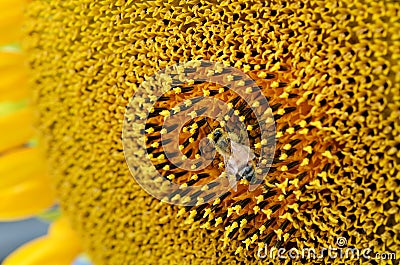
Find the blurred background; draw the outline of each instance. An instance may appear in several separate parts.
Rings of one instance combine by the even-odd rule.
[[[37,237],[45,235],[49,226],[48,222],[34,218],[30,218],[30,219],[18,221],[10,222],[0,222],[0,264],[4,259],[4,258],[20,246],[29,241]]]

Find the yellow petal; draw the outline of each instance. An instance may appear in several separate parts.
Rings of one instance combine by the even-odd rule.
[[[46,172],[44,160],[37,148],[22,148],[0,156],[0,220],[9,220],[26,217],[31,215],[36,214],[53,205],[55,201],[55,196],[51,185],[51,181]]]
[[[23,67],[23,54],[19,52],[9,51],[1,51],[0,54],[0,68],[2,71],[6,70],[11,67],[16,67],[12,69],[10,70],[20,70],[19,67]]]
[[[75,232],[71,227],[69,220],[64,216],[60,217],[60,218],[53,222],[49,229],[49,235],[52,237],[60,239],[60,240],[66,237],[68,237],[74,241],[79,241],[79,240]]]
[[[4,116],[0,117],[0,152],[3,152],[14,147],[20,146],[26,143],[34,136],[34,132],[32,124],[32,112],[30,108],[25,108],[20,110]]]
[[[20,39],[21,33],[21,28],[23,17],[23,9],[27,2],[26,0],[1,0],[0,3],[0,45],[2,45],[17,41]]]
[[[26,77],[26,69],[24,63],[23,54],[16,52],[0,52],[0,101],[14,101],[22,99],[28,97],[28,87]]]
[[[18,249],[8,257],[6,259],[3,263],[3,265],[70,265],[77,255],[81,252],[81,248],[79,240],[74,231],[70,227],[68,221],[64,218],[60,218],[59,220],[55,221],[49,230],[49,234],[46,236],[32,241]]]
[[[38,148],[31,148],[27,147],[18,149],[0,156],[0,189],[26,181],[31,179],[38,178],[42,178],[42,176],[46,175],[46,167],[44,159],[41,153]]]
[[[54,193],[47,182],[50,180],[36,178],[36,179],[31,180],[5,188],[0,190],[0,221],[13,220],[28,217],[41,212],[45,209],[51,207],[55,202],[55,198]]]

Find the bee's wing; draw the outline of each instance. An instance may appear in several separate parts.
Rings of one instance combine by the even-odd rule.
[[[254,152],[251,149],[251,148],[245,145],[232,141],[231,142],[231,151],[232,149],[231,155],[231,159],[233,156],[235,160],[239,160],[242,164],[247,165],[247,163],[255,158]]]

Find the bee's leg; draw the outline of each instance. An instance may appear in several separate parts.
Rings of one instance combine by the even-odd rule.
[[[240,181],[242,178],[242,177],[239,173],[237,174],[236,175],[236,181]]]
[[[237,176],[237,180],[244,179],[248,181],[252,180],[254,176],[254,170],[252,166],[253,165],[247,165],[247,166],[243,168],[243,169]]]
[[[200,156],[203,156],[205,154],[204,151],[204,147],[203,146],[199,146],[199,152]]]
[[[199,146],[199,154],[200,156],[205,158],[207,159],[212,157],[212,151],[209,149],[213,148],[209,146],[209,144],[203,146]]]
[[[263,183],[263,179],[257,179],[255,173],[255,171],[253,165],[249,164],[249,165],[245,167],[242,174],[242,178],[243,178],[250,182],[248,183],[251,185],[257,185]]]
[[[250,183],[250,185],[258,185],[263,183],[265,181],[262,179],[257,179],[254,174],[251,178]]]

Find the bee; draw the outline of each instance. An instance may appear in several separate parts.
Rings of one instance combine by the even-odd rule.
[[[254,161],[255,155],[252,149],[246,145],[240,144],[240,139],[238,135],[232,132],[227,132],[221,128],[216,128],[206,137],[213,142],[216,150],[224,159],[225,167],[228,176],[235,176],[236,181],[245,180],[251,183],[255,180],[255,165]]]

